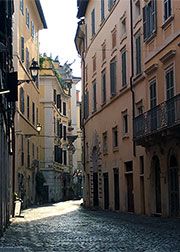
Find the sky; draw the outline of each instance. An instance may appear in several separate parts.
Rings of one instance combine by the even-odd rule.
[[[64,64],[67,60],[69,64],[75,60],[71,67],[73,70],[73,76],[81,77],[80,62],[80,58],[77,52],[75,47],[74,40],[76,32],[78,19],[76,18],[77,10],[77,0],[41,0],[41,3],[46,21],[48,29],[43,29],[45,30],[40,31],[40,53],[46,53],[49,57],[51,54],[54,59],[57,55],[59,58],[60,64]]]

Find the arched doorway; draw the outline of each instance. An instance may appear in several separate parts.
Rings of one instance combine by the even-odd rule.
[[[152,160],[152,171],[153,177],[152,181],[154,192],[153,191],[154,195],[154,210],[156,214],[161,214],[161,189],[160,172],[160,165],[159,158],[156,156],[154,156]]]
[[[97,149],[98,148],[94,147],[92,153],[92,157],[93,173],[93,205],[94,207],[98,207],[99,205],[98,189],[98,154]]]
[[[169,161],[169,202],[170,214],[171,216],[175,216],[179,215],[179,189],[178,172],[178,165],[177,160],[175,156],[176,155],[171,155]]]

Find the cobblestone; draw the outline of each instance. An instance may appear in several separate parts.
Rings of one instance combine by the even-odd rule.
[[[9,227],[4,235],[0,240],[0,251],[12,251],[45,252],[43,251],[79,252],[104,252],[108,251],[113,252],[119,251],[132,252],[140,251],[139,252],[180,252],[180,219],[172,219],[155,217],[139,216],[131,214],[86,210],[80,207],[80,201],[68,201],[46,206],[24,210],[22,214],[25,218],[16,218]]]

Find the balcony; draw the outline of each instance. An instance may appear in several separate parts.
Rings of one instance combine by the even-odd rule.
[[[134,123],[134,139],[137,145],[139,145],[146,146],[151,144],[151,140],[154,144],[159,138],[159,137],[166,136],[170,134],[174,135],[179,134],[177,129],[180,125],[180,94],[178,94],[178,95],[162,103],[148,111],[136,117]]]

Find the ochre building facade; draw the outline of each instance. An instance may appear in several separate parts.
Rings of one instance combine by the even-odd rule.
[[[180,186],[179,155],[180,151],[179,132],[180,115],[179,110],[180,103],[179,92],[179,77],[178,70],[180,47],[179,2],[171,0],[163,1],[149,0],[125,1],[94,1],[77,1],[78,11],[77,16],[79,20],[75,41],[78,52],[82,57],[83,115],[82,121],[83,131],[84,155],[84,206],[127,212],[134,212],[140,214],[168,216],[178,216],[180,207]]]

